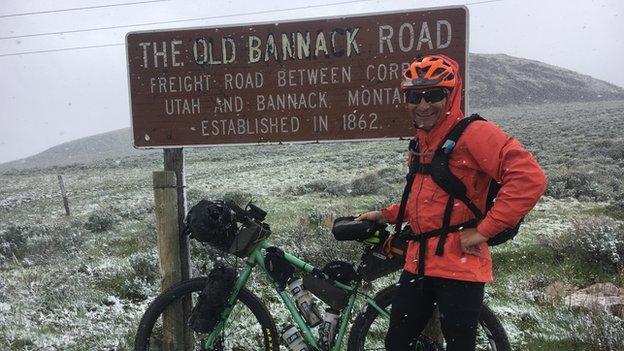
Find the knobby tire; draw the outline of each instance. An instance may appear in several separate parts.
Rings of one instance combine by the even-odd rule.
[[[385,350],[384,343],[385,334],[387,330],[389,319],[378,319],[379,313],[373,308],[368,306],[355,320],[350,333],[348,343],[348,351],[354,351]],[[483,305],[479,322],[480,325],[477,337],[477,351],[511,351],[511,347],[507,336],[502,325],[490,308],[485,305]],[[392,285],[384,289],[376,295],[375,300],[379,307],[389,310],[396,286]],[[423,338],[419,344],[415,346],[414,350],[431,351],[443,350],[440,346],[430,340]],[[377,319],[377,324],[373,325]]]
[[[216,347],[212,350],[279,351],[279,337],[275,323],[266,307],[255,295],[243,288],[238,295],[238,301],[219,338]],[[179,282],[158,296],[150,305],[144,314],[140,322],[135,339],[135,351],[150,351],[163,349],[157,343],[162,339],[159,335],[167,333],[162,327],[161,316],[166,307],[178,303],[186,296],[191,296],[195,304],[198,295],[206,285],[208,278],[202,277]],[[200,341],[208,335],[193,333],[194,344],[192,350],[204,350]]]

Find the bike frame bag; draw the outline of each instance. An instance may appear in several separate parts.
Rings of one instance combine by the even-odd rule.
[[[329,277],[329,280],[318,277],[312,274],[305,275],[303,278],[303,284],[309,291],[332,308],[339,311],[347,306],[349,298],[349,292],[341,289],[333,285],[331,279],[349,285],[355,278],[355,271],[352,264],[342,261],[335,260],[326,264],[321,271]]]

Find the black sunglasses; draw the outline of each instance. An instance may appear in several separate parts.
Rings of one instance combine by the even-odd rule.
[[[426,102],[431,103],[442,101],[447,95],[444,89],[440,88],[436,88],[429,90],[425,91],[421,91],[409,90],[405,92],[405,101],[410,104],[419,104],[424,97]]]

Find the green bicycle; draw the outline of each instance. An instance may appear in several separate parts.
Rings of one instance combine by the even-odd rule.
[[[245,264],[229,286],[220,293],[227,297],[220,311],[213,316],[214,324],[204,333],[191,331],[181,338],[185,340],[171,345],[171,340],[177,337],[173,334],[180,333],[180,326],[189,325],[180,312],[183,301],[190,301],[193,307],[202,299],[202,292],[210,281],[208,277],[195,278],[178,283],[161,294],[149,305],[140,322],[135,340],[135,350],[244,350],[255,351],[262,350],[275,351],[280,350],[280,340],[285,332],[279,332],[274,319],[264,303],[250,291],[247,285],[255,268],[259,268],[274,285],[276,291],[287,310],[295,327],[289,326],[299,340],[295,350],[337,351],[346,349],[350,351],[371,350],[384,350],[384,339],[388,326],[392,299],[396,286],[388,286],[373,297],[362,291],[362,285],[369,277],[364,271],[371,261],[364,263],[366,255],[370,253],[371,247],[366,245],[362,258],[356,267],[345,262],[340,266],[352,268],[344,273],[348,278],[329,273],[275,247],[267,239],[271,232],[264,220],[266,213],[250,202],[244,210],[230,201],[227,205],[233,213],[231,220],[241,224],[234,229],[237,239],[229,247],[230,252],[246,259]],[[282,262],[303,275],[304,285],[318,297],[332,308],[338,316],[334,331],[328,343],[326,338],[320,342],[290,290],[285,288],[285,281],[271,271],[273,261],[267,265],[268,252],[281,252]],[[511,351],[506,333],[491,309],[484,305],[481,313],[477,350]],[[443,350],[443,346],[425,336],[419,336],[414,344],[413,350],[433,351]],[[365,305],[353,321],[354,309],[359,304]],[[163,314],[169,314],[174,321],[164,321]],[[347,344],[345,339],[351,323]]]

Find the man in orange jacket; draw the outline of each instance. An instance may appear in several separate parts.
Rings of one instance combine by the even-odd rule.
[[[416,173],[406,204],[404,216],[414,234],[414,240],[410,241],[405,259],[405,265],[394,300],[386,342],[386,350],[403,351],[411,349],[414,340],[423,330],[437,305],[440,311],[442,331],[447,345],[447,351],[474,350],[479,313],[483,300],[484,284],[493,280],[491,255],[486,241],[506,229],[515,227],[534,206],[547,187],[544,173],[530,153],[515,139],[507,135],[495,124],[482,120],[478,120],[469,124],[458,139],[448,157],[448,170],[465,185],[468,202],[453,198],[434,181],[431,174],[426,171]],[[464,117],[461,107],[462,82],[457,63],[445,55],[430,55],[415,60],[404,73],[401,88],[405,95],[406,108],[416,130],[417,151],[411,151],[408,158],[409,165],[415,161],[422,165],[430,165],[437,150],[441,150],[448,134]],[[357,220],[371,220],[380,223],[396,223],[400,205],[395,204],[386,208],[361,215]],[[491,181],[501,185],[493,205],[486,213],[486,200]],[[455,227],[454,231],[420,240],[418,235]],[[484,216],[475,220],[475,211],[480,211]],[[461,227],[472,220],[475,225]],[[426,247],[419,253],[421,243]]]

